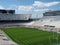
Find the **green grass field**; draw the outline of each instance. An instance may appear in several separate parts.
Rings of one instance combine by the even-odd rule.
[[[54,44],[55,45],[55,43],[57,43],[57,40],[56,37],[57,37],[57,33],[54,33],[54,39],[53,39],[53,32],[42,31],[37,29],[33,29],[33,28],[5,28],[3,30],[14,41],[20,45],[53,45]],[[60,39],[58,39],[58,43],[60,43]],[[58,38],[60,37],[60,34],[58,34],[59,36]]]

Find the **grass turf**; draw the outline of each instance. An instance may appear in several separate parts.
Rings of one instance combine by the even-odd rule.
[[[53,32],[42,31],[37,29],[33,29],[33,28],[5,28],[3,30],[13,41],[17,42],[19,45],[52,45],[57,42],[56,37],[57,37],[57,33],[54,33],[54,39],[53,39]],[[60,34],[58,34],[59,36],[58,38],[60,37]],[[60,41],[58,42],[59,43]],[[59,39],[60,40],[60,39]]]

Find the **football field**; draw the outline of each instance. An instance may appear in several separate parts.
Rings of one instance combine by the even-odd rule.
[[[4,28],[3,31],[14,41],[20,45],[55,45],[60,43],[60,39],[58,39],[60,38],[60,34],[55,33],[51,32],[44,31],[36,29],[31,28],[27,28],[21,27],[23,28]],[[58,38],[57,38],[57,37],[58,37]]]

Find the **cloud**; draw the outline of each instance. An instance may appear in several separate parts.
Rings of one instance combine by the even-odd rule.
[[[6,9],[2,6],[0,6],[0,9]]]
[[[53,10],[49,7],[56,5],[60,3],[60,2],[54,2],[56,1],[52,2],[45,2],[37,1],[33,1],[35,2],[31,5],[19,5],[11,4],[9,8],[7,9],[15,9],[17,13],[21,13],[21,14],[25,13],[29,13],[34,14],[32,13],[36,14],[35,13],[45,12],[51,10]],[[50,8],[50,9],[49,10],[49,8]]]
[[[35,2],[31,5],[17,5],[13,4],[7,9],[15,9],[16,11],[23,12],[23,13],[26,12],[33,12],[31,11],[41,12],[42,11],[43,12],[49,10],[44,7],[48,7],[56,5],[60,3],[60,2],[44,2],[46,3],[39,1],[33,1]],[[43,6],[44,9],[42,9]]]
[[[40,1],[35,1],[33,5],[33,6],[40,7],[48,7],[56,5],[60,3],[60,2],[54,2],[44,3]]]
[[[49,2],[51,3],[46,3],[45,6],[48,7],[56,5],[60,3],[60,2]]]
[[[60,2],[45,2],[37,1],[33,1],[35,2],[31,5],[17,5],[13,4],[7,9],[15,9],[17,14],[34,14],[39,15],[40,18],[42,16],[44,12],[51,10],[53,10],[49,7],[51,7],[60,3]],[[35,15],[32,15],[33,18],[34,16],[37,17]],[[2,6],[1,8],[3,8]]]
[[[31,11],[33,7],[31,6],[18,6],[18,10],[25,11]]]
[[[33,11],[37,12],[43,12],[51,10],[49,9],[37,9]]]
[[[35,1],[33,5],[34,6],[42,7],[44,4],[43,3],[39,1]]]

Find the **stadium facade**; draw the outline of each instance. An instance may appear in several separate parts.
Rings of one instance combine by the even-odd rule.
[[[32,21],[31,16],[33,15],[29,14],[15,14],[15,10],[8,10],[0,9],[0,22],[28,22]]]
[[[55,26],[56,28],[60,28],[60,10],[56,10],[58,11],[51,11],[43,13],[43,16],[40,20],[42,25],[41,26],[49,25],[50,26]]]

